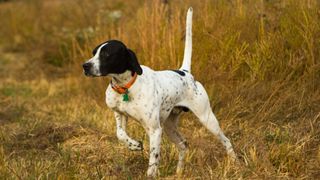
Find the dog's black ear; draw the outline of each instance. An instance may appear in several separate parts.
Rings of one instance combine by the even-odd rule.
[[[129,64],[132,68],[132,70],[136,72],[139,75],[141,75],[143,71],[142,72],[142,68],[141,68],[139,63],[138,62],[137,58],[135,54],[132,50],[128,49],[127,50],[130,58],[129,63]]]

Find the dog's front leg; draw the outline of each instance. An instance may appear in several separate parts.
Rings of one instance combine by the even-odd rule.
[[[150,177],[155,177],[157,174],[160,158],[160,148],[161,142],[162,128],[159,126],[155,128],[150,128],[148,131],[149,138],[150,142],[150,151],[149,166],[147,171],[147,175]]]
[[[126,126],[127,117],[117,112],[115,112],[116,125],[117,129],[117,135],[118,139],[124,143],[129,149],[135,151],[140,150],[138,151],[143,150],[143,145],[141,141],[138,141],[134,140],[128,136],[125,130]]]

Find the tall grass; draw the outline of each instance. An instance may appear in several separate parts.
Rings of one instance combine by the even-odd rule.
[[[11,42],[8,46],[22,49],[37,50],[43,52],[44,60],[48,60],[55,65],[61,66],[70,63],[80,63],[90,56],[92,47],[98,43],[111,38],[121,39],[131,48],[136,51],[142,63],[152,66],[157,70],[174,66],[178,67],[181,63],[184,37],[184,23],[185,8],[192,5],[196,8],[194,28],[194,62],[200,64],[195,67],[195,75],[205,72],[213,76],[215,72],[206,64],[211,64],[216,67],[218,72],[231,72],[232,77],[259,80],[284,78],[292,73],[295,78],[305,75],[312,74],[316,75],[319,69],[314,67],[318,64],[319,54],[318,48],[319,24],[318,5],[309,1],[285,1],[281,2],[255,1],[237,1],[233,3],[221,1],[203,1],[198,3],[192,2],[188,3],[175,1],[165,4],[160,1],[147,2],[139,1],[108,3],[108,1],[73,1],[63,2],[35,1],[28,2],[18,2],[11,4],[6,4],[1,7],[4,27],[1,31],[1,39],[6,43]],[[19,3],[19,12],[14,8]],[[118,12],[120,17],[112,15]]]
[[[288,178],[311,179],[319,177],[320,161],[319,135],[320,131],[319,115],[320,103],[319,89],[320,81],[320,25],[319,2],[310,0],[300,1],[291,0],[273,1],[240,0],[232,1],[215,0],[189,1],[166,1],[116,0],[74,0],[66,1],[31,0],[0,2],[1,26],[0,35],[0,177],[21,179],[30,178],[76,179],[99,178],[144,178],[147,166],[148,150],[141,153],[130,152],[116,140],[113,114],[104,105],[104,91],[109,81],[105,78],[87,80],[82,74],[81,64],[91,56],[91,50],[98,44],[109,39],[120,39],[137,54],[140,63],[157,70],[166,69],[174,69],[180,67],[183,55],[186,11],[189,6],[194,7],[192,73],[206,88],[211,99],[212,108],[220,121],[222,127],[233,143],[240,160],[240,165],[230,164],[225,157],[225,153],[221,145],[199,124],[191,114],[184,115],[181,124],[181,130],[190,144],[184,176],[193,179],[253,179]],[[160,178],[176,178],[174,173],[177,160],[177,150],[165,137],[162,144],[162,156],[160,170]],[[148,138],[141,127],[133,121],[129,121],[128,131],[130,135],[140,140],[147,146]]]

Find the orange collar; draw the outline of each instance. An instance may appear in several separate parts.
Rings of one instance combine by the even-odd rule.
[[[111,85],[112,89],[119,93],[120,94],[126,94],[128,93],[128,89],[133,85],[137,78],[137,73],[134,73],[133,77],[132,78],[127,84],[123,86],[119,86],[115,84],[112,83],[112,81],[111,81]]]

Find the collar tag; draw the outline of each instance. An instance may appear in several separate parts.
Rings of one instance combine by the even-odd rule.
[[[129,91],[127,89],[126,91],[123,95],[123,100],[124,102],[128,102],[129,100],[129,94],[128,96]]]

